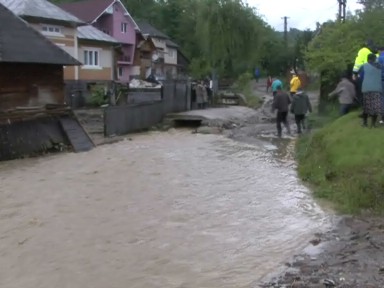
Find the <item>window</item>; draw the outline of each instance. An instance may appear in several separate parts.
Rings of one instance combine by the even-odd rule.
[[[99,51],[95,50],[84,50],[84,65],[88,66],[92,66],[97,67],[99,66]]]
[[[55,26],[51,26],[45,25],[43,27],[42,25],[42,30],[43,32],[52,33],[60,34],[61,32],[61,31],[60,27]]]
[[[121,32],[123,33],[127,33],[127,28],[128,24],[126,23],[121,23]]]
[[[102,28],[102,32],[104,32],[104,33],[109,35],[109,30],[103,29]]]
[[[169,49],[168,52],[168,56],[172,58],[174,53],[172,52],[174,52],[173,49]]]
[[[122,67],[118,67],[118,76],[119,78],[123,77],[123,68]]]

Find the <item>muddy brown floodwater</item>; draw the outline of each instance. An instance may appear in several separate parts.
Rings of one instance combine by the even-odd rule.
[[[88,153],[55,155],[47,157],[0,163],[0,287],[13,288],[146,288],[159,287],[176,288],[255,287],[259,280],[300,249],[317,232],[329,224],[328,216],[313,202],[307,189],[298,181],[292,160],[279,160],[272,157],[274,147],[262,143],[251,145],[239,143],[221,136],[193,134],[189,131],[179,130],[165,133],[155,133],[133,136],[133,140],[100,147]]]

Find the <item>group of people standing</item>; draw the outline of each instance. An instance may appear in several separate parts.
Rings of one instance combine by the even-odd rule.
[[[362,127],[368,127],[368,120],[371,119],[370,127],[376,127],[380,116],[380,123],[384,123],[384,47],[376,49],[371,41],[367,41],[359,51],[356,58],[352,73],[352,78],[350,71],[343,73],[337,87],[329,95],[330,98],[337,96],[340,104],[340,115],[344,115],[350,112],[353,106],[357,104],[361,106],[363,111],[360,116],[363,120]],[[273,95],[272,113],[277,109],[276,119],[277,133],[280,138],[282,135],[282,124],[286,127],[288,134],[291,134],[288,118],[289,111],[294,114],[298,133],[301,134],[306,127],[305,122],[307,112],[312,112],[312,107],[308,96],[302,89],[301,81],[295,72],[291,71],[292,77],[290,81],[290,94],[283,91],[283,84],[281,80],[268,77],[267,84],[267,93],[271,88]]]
[[[360,116],[363,120],[362,127],[368,127],[368,119],[371,118],[371,123],[370,127],[377,127],[378,118],[381,117],[381,123],[383,123],[384,117],[384,47],[378,49],[374,47],[373,42],[368,40],[358,52],[354,65],[352,73],[352,78],[351,80],[347,72],[343,74],[335,90],[330,93],[328,97],[334,97],[336,94],[339,98],[340,106],[340,114],[343,115],[347,114],[354,105],[357,104],[362,105],[363,111]]]
[[[312,107],[308,95],[302,90],[300,78],[298,76],[294,71],[291,71],[290,90],[289,88],[290,93],[283,91],[283,84],[281,80],[277,79],[272,80],[271,76],[267,81],[267,92],[271,87],[273,95],[272,112],[273,113],[277,110],[276,118],[276,122],[277,132],[278,137],[282,137],[282,123],[286,129],[288,134],[291,134],[291,131],[288,119],[288,113],[290,112],[294,115],[297,128],[297,133],[301,134],[306,127],[305,119],[308,112],[312,112]]]

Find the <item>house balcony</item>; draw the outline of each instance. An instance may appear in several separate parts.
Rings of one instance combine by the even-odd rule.
[[[133,61],[132,63],[132,57],[130,56],[120,56],[119,58],[118,56],[117,62],[118,64],[123,65],[132,65]]]

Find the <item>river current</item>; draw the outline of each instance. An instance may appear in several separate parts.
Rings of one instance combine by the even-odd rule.
[[[260,279],[275,269],[307,243],[313,233],[326,226],[329,218],[314,202],[308,190],[297,178],[294,162],[289,156],[278,158],[275,145],[261,142],[252,145],[233,141],[222,136],[193,134],[187,130],[172,130],[168,132],[134,135],[132,140],[99,147],[87,153],[75,154],[71,153],[0,163],[0,287],[13,288],[184,288],[255,287]]]

